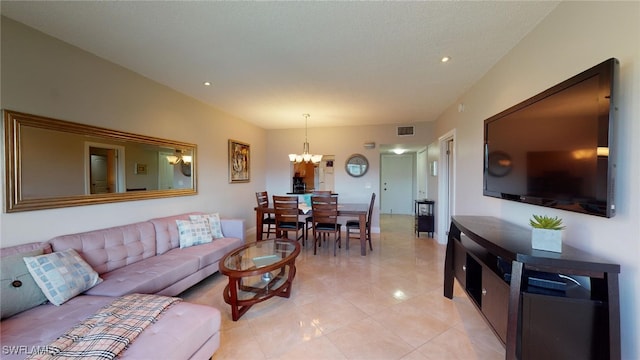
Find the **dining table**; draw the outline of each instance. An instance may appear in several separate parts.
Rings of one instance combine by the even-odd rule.
[[[359,223],[360,241],[361,255],[366,257],[366,217],[368,212],[369,204],[365,203],[343,203],[338,205],[338,216],[354,217],[358,217]],[[256,229],[262,229],[264,216],[266,214],[271,214],[275,213],[275,209],[270,204],[270,207],[255,207],[256,215]],[[312,212],[308,206],[304,203],[300,203],[300,215],[304,215],[308,216],[312,214]],[[263,241],[263,231],[256,231],[256,241]]]

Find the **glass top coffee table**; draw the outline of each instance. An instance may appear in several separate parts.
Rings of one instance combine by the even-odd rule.
[[[298,242],[285,239],[271,239],[243,245],[224,256],[220,262],[220,272],[229,277],[229,282],[225,289],[223,294],[225,302],[232,306],[232,320],[237,321],[252,305],[266,300],[274,296],[289,298],[291,294],[291,286],[296,273],[295,260],[300,252],[300,246]]]

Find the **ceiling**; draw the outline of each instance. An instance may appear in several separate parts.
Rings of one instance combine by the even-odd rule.
[[[309,128],[347,125],[406,124],[434,120],[463,94],[559,4],[555,1],[499,1],[349,2],[320,1],[290,2],[137,1],[4,1],[0,3],[3,15],[30,26],[218,108],[225,112],[266,129],[297,128],[304,127],[303,113],[310,113]],[[452,58],[448,63],[440,62],[443,55]]]

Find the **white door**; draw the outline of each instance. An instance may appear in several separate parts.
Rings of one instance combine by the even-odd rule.
[[[455,151],[455,138],[456,132],[454,130],[442,136],[439,140],[440,152],[440,165],[438,171],[438,191],[437,216],[438,221],[437,230],[437,239],[439,243],[446,244],[449,237],[447,237],[452,215],[455,214],[455,160],[456,156]]]
[[[413,214],[413,181],[414,177],[413,170],[413,156],[409,154],[397,155],[389,155],[383,154],[381,157],[381,213],[388,214]]]
[[[91,169],[90,174],[91,180],[91,194],[96,194],[107,193],[111,192],[109,188],[108,179],[108,163],[107,156],[101,155],[90,155],[90,159]]]
[[[417,152],[416,163],[416,170],[417,192],[417,199],[427,199],[427,183],[428,165],[427,150],[426,148]]]
[[[159,190],[165,190],[174,188],[174,167],[179,165],[172,165],[167,161],[167,156],[175,154],[166,152],[160,152],[158,159],[158,177]]]
[[[334,180],[334,170],[333,166],[334,162],[334,155],[324,155],[322,160],[318,165],[316,174],[317,180],[315,188],[319,190],[328,190],[335,191]]]
[[[125,167],[125,149],[123,146],[90,142],[84,142],[85,154],[84,158],[85,178],[85,194],[109,193],[124,192],[126,188]]]
[[[449,139],[446,144],[447,151],[446,152],[446,163],[447,173],[446,190],[446,198],[445,203],[446,209],[444,214],[446,223],[450,223],[453,214],[452,210],[453,208],[452,203],[454,196],[453,192],[454,190],[453,180],[454,178],[454,139]]]

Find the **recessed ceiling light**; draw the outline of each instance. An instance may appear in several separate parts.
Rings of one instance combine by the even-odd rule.
[[[444,56],[441,60],[441,62],[445,63],[449,61],[450,59],[450,57],[446,56]]]
[[[212,85],[211,84],[211,82],[207,81],[203,82],[203,85],[208,86]]]
[[[392,150],[395,154],[400,155],[404,153],[405,151],[405,149],[397,148]]]

